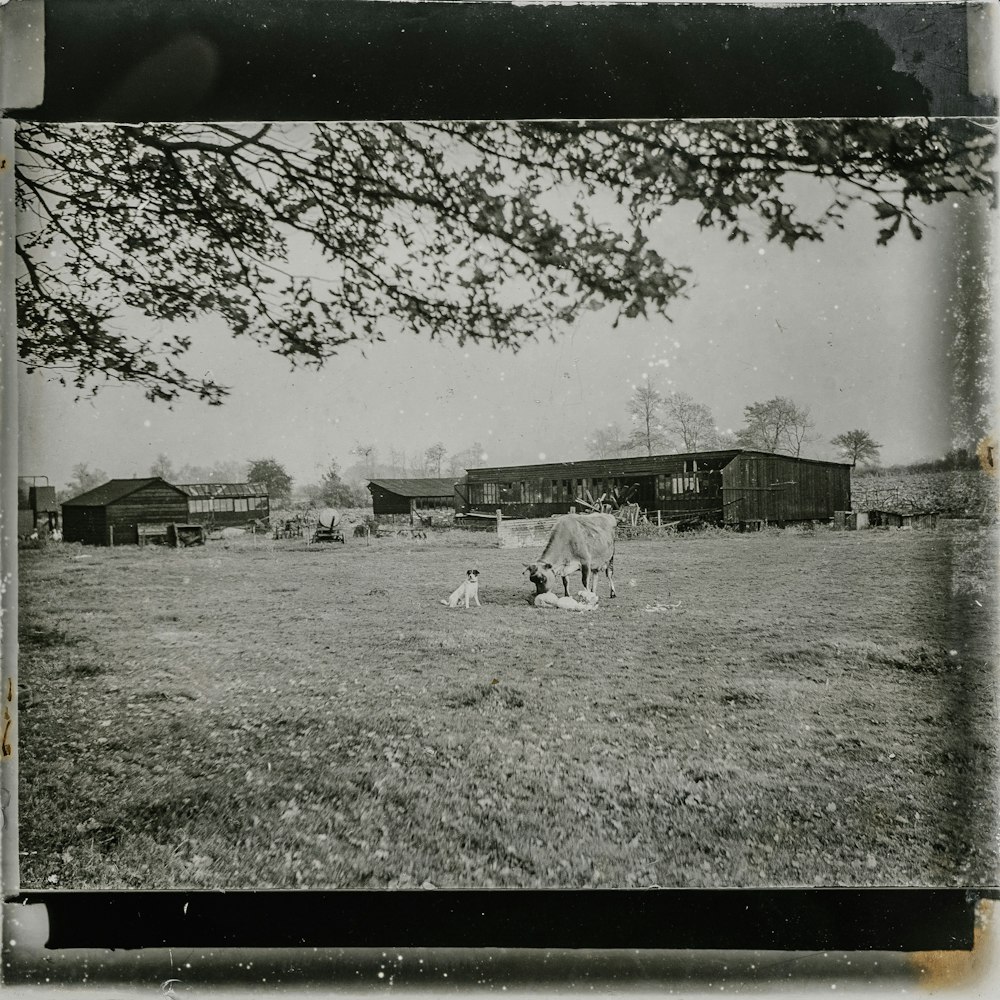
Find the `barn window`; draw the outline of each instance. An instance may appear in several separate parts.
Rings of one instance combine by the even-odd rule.
[[[469,493],[469,502],[475,504],[489,504],[494,505],[498,503],[500,499],[500,484],[493,482],[485,482],[483,483],[470,484]]]
[[[238,498],[234,500],[234,510],[238,512],[246,512],[249,508],[247,498]]]
[[[676,496],[698,492],[698,484],[697,477],[692,474],[680,473],[676,473],[672,475],[671,490],[672,494]]]
[[[683,472],[674,473],[671,478],[671,495],[700,494],[700,478],[698,474],[697,460],[684,460],[683,467]]]
[[[215,498],[213,502],[213,509],[217,512],[233,512],[233,498]]]

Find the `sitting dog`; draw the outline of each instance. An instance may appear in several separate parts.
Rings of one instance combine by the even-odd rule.
[[[478,582],[479,570],[469,569],[466,575],[466,579],[450,596],[447,600],[442,600],[440,604],[453,608],[457,606],[462,599],[467,610],[470,605],[470,599],[474,601],[477,607],[481,607],[478,595]]]

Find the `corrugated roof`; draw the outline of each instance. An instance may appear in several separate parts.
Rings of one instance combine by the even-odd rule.
[[[112,479],[102,485],[62,502],[64,506],[105,506],[121,499],[152,483],[161,483],[173,489],[179,489],[159,477],[149,477],[138,479]]]
[[[201,483],[199,484],[177,484],[177,487],[191,497],[245,497],[268,496],[268,490],[265,484],[239,483]]]
[[[369,482],[369,488],[375,486],[404,497],[453,497],[455,483],[461,481],[461,477],[455,478],[381,479],[374,479]]]

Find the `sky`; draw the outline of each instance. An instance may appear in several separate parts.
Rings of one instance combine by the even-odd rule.
[[[801,241],[794,250],[759,239],[731,244],[720,231],[699,231],[695,205],[683,204],[665,212],[656,236],[673,263],[692,267],[691,286],[671,309],[671,318],[614,322],[612,308],[588,311],[551,341],[546,336],[513,354],[397,333],[386,343],[347,348],[320,370],[295,370],[265,348],[232,339],[216,320],[186,326],[194,341],[190,370],[208,371],[233,390],[221,408],[190,400],[152,405],[137,388],[108,385],[90,399],[39,374],[19,373],[19,454],[21,475],[44,475],[57,487],[66,485],[79,462],[117,477],[145,476],[161,452],[177,467],[273,456],[301,484],[315,481],[333,458],[344,469],[358,461],[351,451],[358,443],[374,443],[383,462],[392,450],[414,456],[440,440],[451,455],[481,441],[483,466],[586,459],[590,436],[611,421],[629,428],[627,405],[635,386],[650,378],[663,392],[682,391],[709,407],[720,429],[739,429],[745,405],[781,394],[810,409],[816,436],[802,451],[808,457],[837,458],[829,438],[853,428],[866,429],[881,445],[885,465],[937,457],[950,447],[949,374],[945,352],[955,277],[954,232],[983,207],[961,200],[923,208],[929,231],[918,243],[905,230],[885,247],[875,245],[878,227],[868,206],[852,206],[843,231],[830,229],[821,243]],[[803,201],[818,197],[806,189]]]

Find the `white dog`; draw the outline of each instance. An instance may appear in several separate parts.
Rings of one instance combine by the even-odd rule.
[[[478,595],[478,582],[479,570],[471,569],[467,571],[466,579],[450,596],[447,600],[443,600],[439,603],[448,607],[455,608],[463,598],[466,610],[470,605],[470,598],[477,607],[481,607]]]

